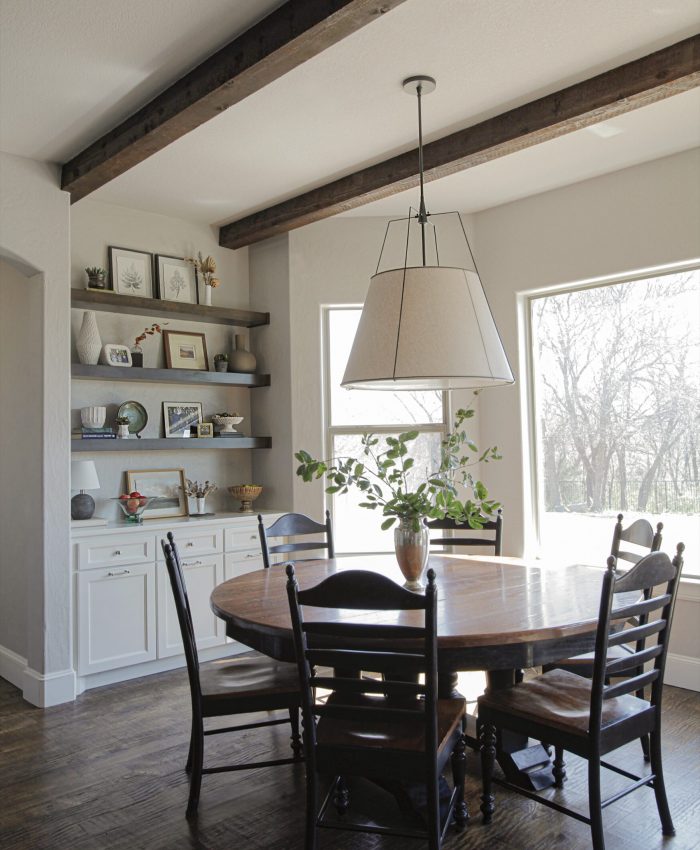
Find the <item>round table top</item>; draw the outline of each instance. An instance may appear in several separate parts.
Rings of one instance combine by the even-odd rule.
[[[438,650],[472,651],[472,655],[483,656],[479,649],[535,646],[541,642],[591,648],[598,615],[603,574],[602,569],[583,565],[545,565],[540,562],[500,557],[430,555],[429,564],[435,571],[438,590]],[[229,635],[272,655],[290,657],[289,649],[275,652],[274,642],[291,644],[292,638],[284,564],[240,575],[216,587],[211,597],[211,605],[215,614],[226,621]],[[301,562],[296,565],[296,574],[301,590],[313,586],[332,573],[352,569],[370,569],[387,575],[400,583],[404,583],[393,554],[357,556]],[[421,612],[362,612],[330,609],[314,612],[314,619],[336,619],[383,623],[420,624]],[[483,663],[483,658],[474,658],[476,664]],[[582,644],[576,639],[586,635]],[[556,657],[556,650],[547,653]]]

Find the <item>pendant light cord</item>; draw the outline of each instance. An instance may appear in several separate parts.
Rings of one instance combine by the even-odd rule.
[[[422,84],[420,81],[416,87],[418,106],[418,141],[420,194],[420,201],[418,214],[417,218],[421,228],[422,263],[425,268],[426,265],[426,252],[425,227],[428,221],[424,198],[424,171],[423,148],[422,121]]]

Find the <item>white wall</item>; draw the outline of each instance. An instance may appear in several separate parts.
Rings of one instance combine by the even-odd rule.
[[[218,228],[86,199],[72,207],[71,230],[71,283],[74,288],[85,288],[85,267],[96,265],[108,269],[108,245],[180,257],[212,254],[217,262],[217,273],[223,284],[212,292],[213,304],[248,309],[249,301],[247,249],[232,251],[218,246]],[[250,451],[213,451],[169,451],[102,454],[95,456],[101,490],[91,493],[96,501],[96,514],[111,519],[119,518],[119,507],[111,500],[122,493],[126,485],[125,471],[149,468],[184,468],[187,478],[215,481],[220,489],[209,497],[207,504],[210,510],[236,510],[239,504],[226,491],[227,486],[250,481],[252,464]],[[146,408],[149,419],[143,437],[163,437],[162,401],[198,401],[202,403],[204,419],[210,421],[212,414],[226,410],[238,412],[246,418],[239,428],[244,434],[251,434],[250,404],[252,394],[261,390],[167,384],[73,381],[70,413],[73,428],[80,428],[80,407],[100,404],[108,407],[108,423],[113,421],[119,404],[128,400],[138,400]],[[211,371],[215,354],[233,350],[235,332],[250,337],[252,350],[256,351],[258,331],[163,318],[166,329],[205,333]],[[96,312],[101,341],[133,345],[136,336],[159,318]],[[161,336],[152,336],[142,343],[145,367],[166,367]],[[76,362],[75,342],[83,317],[83,310],[72,310],[72,361]]]
[[[54,166],[0,153],[0,255],[25,272],[37,274],[31,284],[41,286],[43,302],[43,334],[38,338],[26,340],[23,352],[32,351],[42,362],[43,381],[41,400],[43,413],[41,441],[34,449],[42,459],[42,494],[40,502],[32,507],[33,533],[41,548],[41,555],[37,562],[27,565],[27,586],[31,589],[27,627],[26,658],[1,652],[2,674],[23,688],[25,698],[39,705],[51,704],[72,698],[74,690],[71,638],[71,595],[69,553],[69,374],[68,369],[70,341],[69,322],[69,196],[60,190],[58,169]]]
[[[41,339],[43,314],[43,288],[41,280],[29,278],[8,263],[0,260],[0,542],[0,645],[23,658],[27,657],[27,625],[29,616],[27,590],[27,576],[42,559],[41,538],[36,529],[36,508],[42,504],[42,468],[40,447],[42,438],[42,361],[40,350],[34,344],[28,349],[27,340]]]

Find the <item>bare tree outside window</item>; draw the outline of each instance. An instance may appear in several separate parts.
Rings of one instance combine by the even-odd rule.
[[[546,554],[580,545],[589,560],[602,564],[608,554],[615,514],[622,511],[630,521],[638,516],[665,523],[664,538],[671,549],[681,538],[690,547],[685,574],[700,572],[694,545],[700,538],[700,482],[699,478],[700,386],[700,270],[690,271],[536,298],[531,302],[538,444],[541,543]]]

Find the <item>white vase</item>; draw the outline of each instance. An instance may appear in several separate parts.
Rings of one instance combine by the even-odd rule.
[[[197,514],[205,514],[205,497],[196,497]]]
[[[78,356],[80,363],[92,365],[98,364],[102,347],[102,342],[100,337],[95,311],[85,311],[80,331],[76,341],[76,347]]]
[[[212,294],[211,296],[212,287],[208,285],[204,285],[204,302],[206,306],[212,306]]]
[[[83,427],[90,429],[103,428],[106,418],[106,407],[102,406],[92,406],[88,407],[82,408],[80,412],[81,416],[81,420]]]

